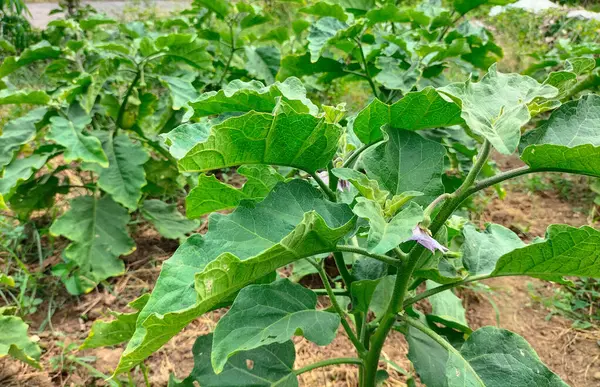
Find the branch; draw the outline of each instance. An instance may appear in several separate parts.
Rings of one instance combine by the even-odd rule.
[[[356,246],[348,245],[342,245],[340,246],[336,246],[336,250],[343,252],[347,252],[354,253],[369,257],[383,262],[395,267],[400,267],[402,263],[398,260],[385,255],[372,253],[362,248]]]
[[[383,141],[384,140],[380,140],[369,144],[366,144],[357,149],[355,152],[351,154],[349,158],[343,163],[342,168],[351,168],[353,164],[360,155],[366,150],[372,146],[377,144]]]
[[[413,304],[423,299],[427,298],[431,296],[455,287],[463,285],[471,282],[483,280],[493,277],[490,273],[485,275],[481,275],[469,277],[461,281],[456,282],[439,286],[425,291],[413,297],[406,300],[403,304],[404,308]]]
[[[335,202],[337,199],[335,193],[329,188],[327,184],[325,184],[323,180],[315,173],[317,172],[309,172],[309,174],[317,183],[322,190],[326,193],[330,200]]]
[[[355,358],[336,358],[332,359],[328,359],[314,363],[293,371],[295,375],[299,375],[310,371],[317,368],[320,368],[332,365],[343,364],[353,364],[362,365],[363,363],[361,359]]]
[[[360,40],[356,37],[355,41],[357,44],[362,62],[363,62],[365,74],[367,79],[369,83],[375,98],[379,99],[379,95],[378,90],[371,76],[369,71],[368,66]]]

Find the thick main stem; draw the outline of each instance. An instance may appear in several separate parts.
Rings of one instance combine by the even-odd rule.
[[[403,305],[411,280],[412,274],[419,262],[419,258],[426,249],[422,245],[416,244],[409,253],[408,258],[397,274],[393,292],[386,312],[372,338],[370,347],[364,365],[364,370],[363,387],[376,387],[376,376],[380,355],[385,341],[396,319],[397,314],[404,309]],[[462,185],[452,194],[452,198],[446,201],[429,227],[430,231],[434,236],[438,232],[447,220],[464,199],[464,195],[468,194],[468,189],[474,182],[479,173],[485,164],[491,150],[491,144],[486,140],[484,142],[478,157]]]

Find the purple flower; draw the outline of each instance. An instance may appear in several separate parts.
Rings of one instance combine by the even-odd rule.
[[[340,191],[344,191],[348,189],[350,184],[349,183],[349,182],[345,180],[340,179],[338,180],[337,189]],[[329,175],[327,171],[322,171],[317,173],[317,174],[325,184],[329,185]]]
[[[446,247],[442,245],[436,240],[431,236],[428,230],[424,229],[417,225],[413,230],[413,236],[408,240],[413,240],[420,244],[429,250],[434,254],[437,249],[443,253],[450,251]]]

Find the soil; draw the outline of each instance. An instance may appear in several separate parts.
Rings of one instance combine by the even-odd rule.
[[[50,326],[38,334],[44,351],[41,359],[45,370],[38,371],[7,358],[0,359],[0,386],[99,386],[106,385],[102,378],[94,377],[84,368],[68,359],[69,352],[61,349],[69,343],[82,343],[94,320],[108,317],[109,310],[126,311],[128,302],[151,289],[158,275],[161,263],[171,255],[177,246],[175,242],[163,239],[150,229],[142,226],[136,233],[137,250],[125,259],[128,268],[127,274],[110,282],[110,287],[103,287],[89,294],[76,298],[61,293],[55,295]],[[554,315],[548,319],[549,311],[533,300],[530,294],[531,287],[541,294],[551,294],[556,285],[525,277],[506,277],[485,281],[492,293],[462,289],[461,293],[469,322],[473,329],[487,325],[496,325],[514,331],[527,339],[544,362],[570,385],[576,387],[600,386],[600,330],[596,328],[581,330],[571,328],[572,321]],[[527,177],[522,177],[519,183],[504,185],[508,192],[504,201],[490,190],[491,201],[476,200],[479,210],[472,220],[482,225],[490,221],[502,224],[519,232],[526,241],[543,234],[550,223],[565,223],[576,226],[588,224],[589,202],[566,201],[587,190],[587,186],[575,181],[568,196],[555,187],[531,192],[524,188]],[[166,386],[171,372],[179,378],[185,377],[193,367],[191,349],[196,337],[211,331],[224,311],[220,310],[203,316],[192,323],[147,361],[151,386]],[[330,357],[352,356],[355,350],[341,331],[332,344],[326,347],[319,347],[301,338],[296,338],[297,367]],[[300,386],[356,386],[356,370],[354,366],[346,365],[318,369],[300,376]],[[117,363],[123,348],[104,348],[71,353],[81,359],[90,358],[90,364],[99,371],[109,375]],[[406,359],[407,345],[402,335],[394,332],[388,339],[382,355],[410,371],[410,364]],[[38,312],[31,316],[30,332],[36,333],[48,314],[48,302],[44,302]],[[381,363],[390,373],[386,386],[405,386],[405,378],[388,364]],[[495,157],[501,169],[515,166],[515,160]],[[141,373],[138,369],[132,375],[136,385],[144,385]],[[496,312],[490,298],[498,308]]]

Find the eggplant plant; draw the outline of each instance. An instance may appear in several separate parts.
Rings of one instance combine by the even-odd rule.
[[[563,104],[559,98],[568,78],[552,72],[544,83],[519,74],[502,74],[493,65],[478,82],[472,80],[408,93],[391,105],[375,99],[351,120],[343,121],[344,106],[316,106],[307,98],[301,82],[295,78],[261,87],[257,82],[234,81],[218,92],[208,92],[190,104],[194,118],[217,116],[211,120],[186,123],[166,135],[181,172],[200,172],[198,185],[186,198],[187,216],[193,218],[210,213],[206,235],[192,234],[165,263],[152,292],[132,302],[133,313],[117,314],[113,322],[96,322],[82,348],[91,348],[129,341],[114,374],[130,371],[198,317],[217,308],[230,307],[210,334],[199,336],[193,348],[195,367],[183,381],[172,376],[171,386],[265,385],[298,386],[298,376],[317,368],[345,364],[355,364],[360,386],[374,387],[386,379],[380,351],[392,329],[405,335],[409,345],[408,355],[417,377],[427,386],[505,386],[508,379],[515,385],[558,386],[567,384],[543,364],[529,344],[517,334],[492,326],[471,330],[455,288],[468,283],[503,276],[529,276],[562,283],[566,276],[600,277],[600,231],[587,226],[549,225],[545,237],[526,244],[510,229],[489,223],[484,230],[452,216],[470,196],[490,193],[488,188],[518,176],[542,172],[563,172],[600,177],[600,95],[590,94]],[[480,145],[471,167],[458,189],[444,185],[445,161],[453,145],[429,135],[432,131],[453,132],[461,128]],[[356,350],[351,356],[328,359],[299,368],[295,366],[294,336],[300,336],[320,346],[328,345],[336,336],[340,326]],[[484,178],[481,172],[493,149],[504,155],[517,154],[524,166]],[[323,287],[311,290],[298,283],[298,276],[285,278],[279,268],[290,267],[304,271],[309,267],[319,276]],[[204,172],[235,166],[248,180],[241,188],[229,186]],[[317,295],[328,297],[328,308],[317,308]],[[590,62],[580,57],[569,62],[575,67]],[[426,314],[419,304],[428,299],[432,308]],[[533,115],[538,115],[538,125],[529,126]],[[335,264],[337,276],[324,268]]]

